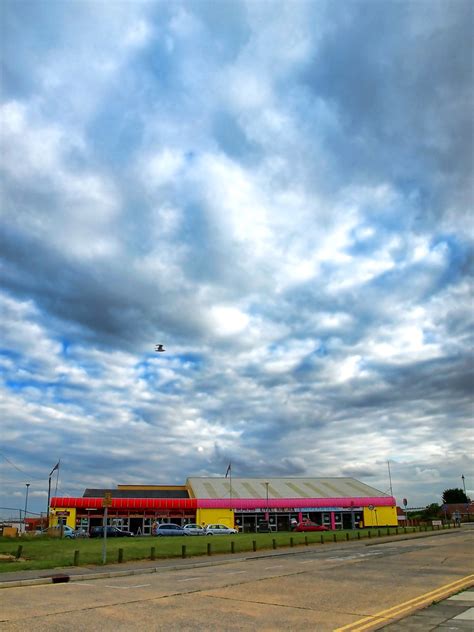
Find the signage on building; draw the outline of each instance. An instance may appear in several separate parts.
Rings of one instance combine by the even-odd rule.
[[[314,507],[310,508],[297,508],[293,509],[293,511],[302,512],[310,512],[323,511],[327,512],[336,511],[340,512],[343,509],[340,507],[319,507],[315,508]],[[352,508],[355,510],[358,508]]]
[[[280,512],[281,513],[285,513],[299,511],[293,508],[274,508],[270,507],[268,508],[251,508],[253,509],[244,508],[240,509],[236,508],[235,511],[237,513],[260,513],[269,512],[276,513]]]
[[[111,507],[112,505],[112,493],[110,492],[105,492],[102,504],[104,508]]]
[[[70,514],[70,512],[68,511],[57,511],[56,514],[57,517],[68,517]]]

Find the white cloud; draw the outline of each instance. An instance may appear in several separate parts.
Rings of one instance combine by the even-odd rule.
[[[229,306],[214,306],[211,310],[212,326],[218,336],[231,336],[241,334],[246,328],[249,322],[249,317],[237,308]]]

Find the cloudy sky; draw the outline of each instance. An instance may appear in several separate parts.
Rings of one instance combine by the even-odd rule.
[[[2,5],[1,200],[1,320],[2,422],[0,464],[2,507],[23,507],[25,483],[31,481],[29,509],[45,510],[48,473],[61,458],[58,494],[82,495],[84,488],[130,483],[184,483],[186,476],[222,476],[231,460],[234,476],[352,476],[388,492],[387,463],[390,459],[394,494],[414,506],[438,501],[444,488],[465,486],[474,493],[470,422],[473,410],[472,300],[472,175],[473,4],[465,0],[327,3],[323,1],[72,2],[3,0]],[[154,354],[154,343],[165,343],[166,353]]]

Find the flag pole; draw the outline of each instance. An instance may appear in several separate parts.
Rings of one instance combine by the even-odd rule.
[[[51,478],[54,472],[54,471],[58,470],[60,462],[60,460],[58,460],[58,462],[51,471],[48,478],[48,490],[47,511],[47,523],[46,528],[49,528],[50,512],[51,487]]]
[[[232,507],[232,471],[231,462],[229,465],[230,489],[229,496],[230,500],[230,510]]]
[[[50,473],[48,480],[48,496],[47,503],[46,522],[46,529],[49,529],[49,524],[50,506],[51,486],[51,475]]]
[[[58,484],[59,478],[60,460],[59,458],[57,469],[56,472],[57,476],[56,478],[55,493],[55,497],[57,494]]]

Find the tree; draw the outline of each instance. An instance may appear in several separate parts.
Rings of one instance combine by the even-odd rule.
[[[422,512],[420,517],[425,520],[434,519],[435,519],[439,518],[441,511],[440,507],[437,503],[433,503],[428,506],[427,506],[423,512]]]
[[[447,489],[443,492],[442,499],[444,504],[468,503],[470,500],[465,493],[461,488],[450,488],[452,489]]]

